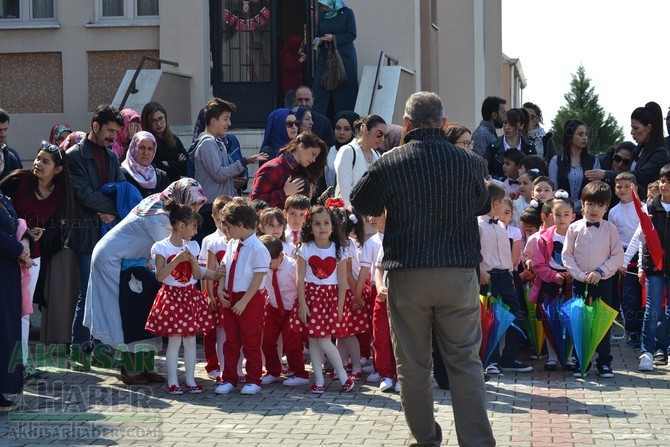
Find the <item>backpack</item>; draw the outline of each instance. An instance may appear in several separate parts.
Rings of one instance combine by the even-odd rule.
[[[194,160],[197,149],[201,142],[209,138],[214,139],[211,135],[203,132],[198,138],[194,139],[190,146],[187,150],[187,166],[186,173],[187,177],[191,178],[195,178],[195,165]]]

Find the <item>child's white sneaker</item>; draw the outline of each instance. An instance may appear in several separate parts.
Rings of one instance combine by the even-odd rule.
[[[215,392],[217,394],[228,394],[236,387],[229,382],[224,382],[222,383],[216,387]]]
[[[385,392],[392,389],[394,385],[393,383],[393,379],[391,378],[382,378],[379,387],[380,391]]]
[[[401,391],[401,384],[398,380],[395,384],[395,392],[400,393]]]
[[[262,376],[261,380],[261,384],[264,385],[268,385],[272,383],[276,382],[280,380],[280,377],[274,376],[270,374],[266,374]]]
[[[304,378],[293,375],[285,380],[284,379],[283,385],[288,386],[299,386],[308,385],[310,382],[308,378]]]
[[[653,358],[652,354],[648,352],[644,352],[639,358],[640,359],[639,368],[637,368],[641,371],[653,371],[654,369],[653,362]]]
[[[252,395],[257,393],[261,391],[261,386],[254,384],[252,384],[248,383],[250,384],[245,384],[242,388],[240,392],[240,394],[247,395]]]
[[[370,382],[374,383],[375,382],[379,382],[381,379],[381,377],[379,373],[375,371],[371,373],[370,374],[366,379],[366,382]]]

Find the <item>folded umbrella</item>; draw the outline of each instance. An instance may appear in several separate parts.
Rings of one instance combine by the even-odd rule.
[[[573,297],[561,306],[561,312],[564,316],[566,320],[568,330],[573,340],[576,355],[579,361],[581,376],[584,377],[586,371],[592,359],[598,345],[604,337],[611,326],[618,312],[604,302],[599,298],[593,301],[592,305],[588,305],[583,297]],[[588,288],[584,293],[588,296]]]
[[[526,306],[528,318],[524,321],[527,334],[532,345],[535,355],[539,358],[546,337],[541,316],[540,307],[537,303],[533,303],[529,301],[530,285],[524,285],[524,299]]]
[[[557,355],[561,365],[565,368],[573,348],[573,342],[567,330],[566,320],[562,315],[560,311],[561,305],[568,301],[560,296],[552,299],[545,297],[542,303],[541,307],[543,315],[542,322],[547,342],[550,343]]]

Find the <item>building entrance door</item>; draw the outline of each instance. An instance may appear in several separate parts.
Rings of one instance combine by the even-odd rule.
[[[312,76],[313,56],[310,43],[313,39],[315,0],[210,0],[210,43],[212,58],[212,72],[211,77],[214,95],[235,103],[238,108],[232,119],[236,127],[262,128],[270,111],[285,104],[281,78],[281,65],[279,57],[285,39],[292,35],[299,35],[308,41],[304,45],[308,58],[304,64],[303,83],[309,84]]]

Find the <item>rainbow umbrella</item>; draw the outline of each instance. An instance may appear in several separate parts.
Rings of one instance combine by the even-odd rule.
[[[574,297],[565,302],[561,307],[561,312],[565,319],[568,331],[573,340],[576,355],[579,361],[581,375],[583,378],[599,343],[604,337],[611,326],[618,312],[612,308],[599,298],[593,301],[592,305],[587,305],[586,298],[580,297]],[[584,294],[588,296],[588,289]]]
[[[524,285],[524,299],[526,306],[528,318],[524,322],[525,324],[526,332],[533,347],[536,356],[539,358],[543,346],[545,341],[545,332],[541,316],[539,310],[538,304],[530,302],[529,299],[530,285]]]
[[[483,351],[484,355],[482,358],[484,365],[487,365],[495,349],[497,349],[498,344],[507,330],[512,324],[514,320],[514,316],[500,300],[487,295],[485,299],[485,306],[492,316],[492,322],[488,331],[488,335],[486,339],[482,338],[482,345],[480,348],[480,356]]]
[[[562,366],[565,368],[573,348],[573,343],[567,329],[566,321],[560,311],[561,307],[567,300],[560,296],[553,299],[546,297],[543,301],[541,307],[543,315],[542,322],[547,341],[554,349],[557,354]]]

